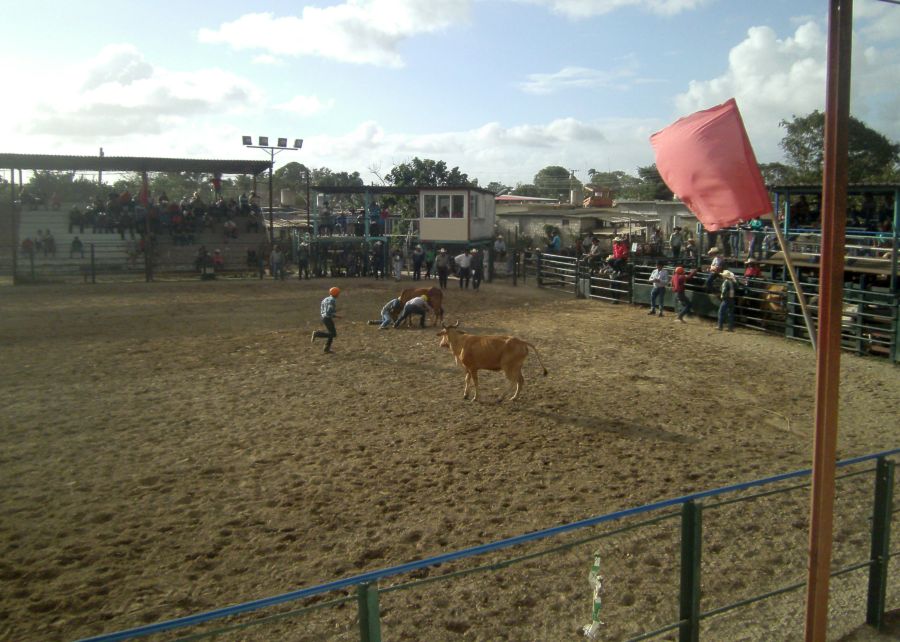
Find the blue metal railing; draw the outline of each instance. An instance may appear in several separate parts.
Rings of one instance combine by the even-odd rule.
[[[594,517],[440,555],[374,571],[282,594],[183,617],[83,639],[79,642],[112,642],[146,636],[174,629],[191,626],[352,587],[373,584],[382,579],[395,576],[461,559],[470,558],[535,541],[543,540],[581,529],[701,500],[810,475],[812,469],[805,469],[682,496]],[[900,447],[836,462],[839,468],[900,454]]]

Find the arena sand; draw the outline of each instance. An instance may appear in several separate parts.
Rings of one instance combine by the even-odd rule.
[[[551,374],[544,379],[534,354],[525,362],[525,388],[517,403],[493,403],[506,384],[500,374],[482,373],[482,401],[462,401],[463,374],[430,328],[381,331],[365,324],[401,286],[395,283],[344,279],[335,355],[309,343],[328,280],[179,282],[4,288],[0,296],[0,380],[4,389],[0,454],[2,485],[0,636],[3,640],[67,640],[200,612],[684,494],[810,466],[814,363],[810,347],[751,331],[717,333],[709,321],[648,318],[642,308],[575,300],[554,292],[497,284],[461,293],[453,281],[445,299],[448,319],[475,333],[513,333],[536,344]],[[677,620],[679,520],[672,518],[642,529],[592,541],[501,569],[381,595],[385,640],[577,640],[590,617],[588,573],[595,549],[602,557],[604,640],[620,640]],[[704,510],[703,610],[806,579],[807,488],[750,502]],[[880,359],[842,355],[840,458],[897,447],[900,369]],[[799,640],[803,634],[803,589],[704,621],[704,640]],[[354,601],[235,632],[217,640],[358,640]],[[835,568],[867,558],[872,475],[841,480],[835,523]],[[860,571],[832,580],[830,639],[840,639],[864,622],[866,573]],[[383,582],[381,588],[508,559],[617,529],[619,523]],[[888,607],[900,607],[900,567],[893,561]],[[251,622],[258,613],[208,627]],[[877,639],[863,629],[851,639]]]

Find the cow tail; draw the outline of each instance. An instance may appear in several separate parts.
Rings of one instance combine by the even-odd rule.
[[[541,357],[536,347],[532,344],[528,342],[523,342],[534,351],[538,358],[540,363],[543,370],[543,376],[548,376],[548,371],[544,365]]]

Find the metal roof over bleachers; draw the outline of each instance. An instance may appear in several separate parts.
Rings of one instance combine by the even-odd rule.
[[[0,153],[0,168],[19,170],[86,171],[179,172],[197,172],[229,174],[244,174],[257,175],[269,169],[271,162],[263,160],[229,159],[201,159],[107,156],[84,156]]]

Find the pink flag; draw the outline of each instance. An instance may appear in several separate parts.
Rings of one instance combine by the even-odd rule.
[[[733,98],[718,106],[683,117],[668,127],[652,135],[650,140],[655,152],[657,169],[666,184],[698,218],[707,230],[714,231],[734,224],[741,220],[757,218],[773,210],[736,102]]]

